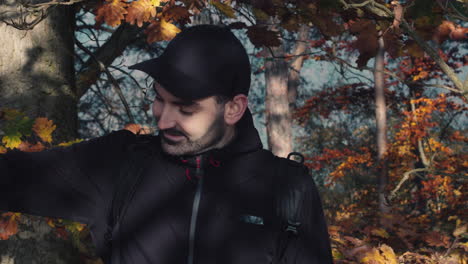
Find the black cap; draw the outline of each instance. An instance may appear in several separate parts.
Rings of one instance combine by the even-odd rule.
[[[214,95],[225,95],[231,97],[240,93],[248,95],[250,84],[250,65],[249,58],[245,49],[228,27],[215,25],[196,25],[183,30],[170,42],[161,56],[130,66],[129,69],[135,69],[143,71],[151,76],[174,96],[189,100],[195,100]]]

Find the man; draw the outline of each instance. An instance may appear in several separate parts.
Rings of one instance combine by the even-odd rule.
[[[207,264],[249,264],[254,263],[319,264],[332,262],[328,235],[317,189],[306,170],[302,170],[300,188],[304,191],[295,214],[299,220],[295,237],[284,236],[283,223],[277,218],[277,202],[291,202],[278,198],[277,191],[282,188],[275,177],[277,158],[263,148],[247,105],[247,99],[250,83],[250,64],[245,49],[228,28],[202,24],[184,30],[173,39],[160,57],[130,67],[146,72],[155,79],[156,96],[152,109],[160,131],[158,136],[138,136],[126,131],[119,131],[66,148],[57,148],[38,153],[11,152],[0,157],[0,210],[19,211],[35,214],[70,219],[88,224],[99,255],[108,263]],[[289,181],[288,175],[282,175],[285,182]]]

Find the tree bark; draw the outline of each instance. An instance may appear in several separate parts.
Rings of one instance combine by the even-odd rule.
[[[292,51],[293,58],[289,72],[288,81],[288,99],[291,112],[297,108],[297,94],[298,88],[300,84],[300,72],[303,65],[304,60],[304,56],[299,55],[304,53],[307,48],[306,42],[307,38],[308,40],[310,27],[305,25],[301,25],[298,31],[297,39],[295,47],[293,53]]]
[[[274,55],[266,58],[265,65],[265,84],[266,88],[265,109],[267,137],[269,148],[274,154],[280,157],[286,157],[292,150],[292,126],[291,113],[289,108],[288,95],[288,66],[286,62],[283,58],[275,58],[272,56],[284,56],[283,46],[270,48]]]
[[[58,128],[54,134],[54,139],[61,141],[77,138],[77,99],[74,78],[73,40],[74,28],[74,10],[70,7],[60,6],[51,9],[47,17],[42,21],[29,30],[21,30],[0,21],[0,38],[2,39],[0,47],[0,107],[14,108],[26,113],[31,117],[44,116],[54,121]],[[27,19],[28,14],[16,12],[14,6],[3,3],[0,7],[0,13],[7,13],[10,17],[1,16],[0,20],[21,24],[22,19]]]
[[[0,5],[0,36],[2,45],[0,45],[0,108],[13,108],[24,112],[32,118],[43,116],[53,120],[57,127],[53,138],[58,142],[77,138],[77,103],[78,99],[74,83],[74,8],[69,6],[62,6],[50,8],[47,17],[41,17],[36,20],[37,24],[28,26],[27,22],[34,21],[35,15],[20,10],[16,1],[2,1]],[[43,218],[22,216],[22,224],[19,233],[7,240],[0,242],[0,263],[81,263],[78,250],[71,246],[70,242],[57,238]],[[18,29],[23,27],[27,30]]]
[[[376,116],[377,140],[377,147],[378,163],[382,166],[380,171],[377,172],[379,205],[380,212],[387,213],[389,210],[386,199],[386,189],[388,178],[388,173],[385,158],[385,153],[387,149],[387,129],[386,125],[387,121],[386,114],[386,107],[384,87],[384,57],[385,53],[384,46],[384,40],[381,32],[379,32],[378,47],[378,52],[375,58],[374,74],[375,88],[375,98],[376,108],[375,112]]]

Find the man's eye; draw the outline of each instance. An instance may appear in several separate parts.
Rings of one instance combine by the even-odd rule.
[[[179,110],[181,114],[188,116],[190,116],[194,113],[193,112],[189,112],[181,110]]]

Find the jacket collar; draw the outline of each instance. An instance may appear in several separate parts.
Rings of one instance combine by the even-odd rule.
[[[212,149],[205,152],[194,155],[174,156],[168,154],[161,151],[162,156],[164,156],[169,159],[176,162],[181,165],[188,168],[195,169],[200,166],[203,169],[208,166],[219,167],[230,160],[249,153],[254,152],[263,148],[257,129],[254,127],[253,118],[249,108],[246,111],[236,127],[237,131],[235,137],[225,147],[218,149]],[[160,142],[159,135],[156,140]]]

